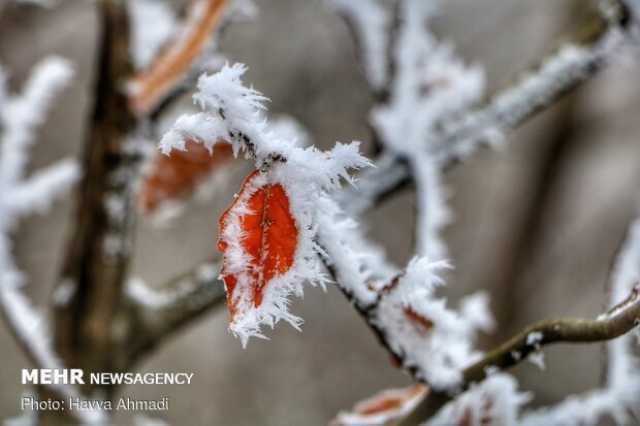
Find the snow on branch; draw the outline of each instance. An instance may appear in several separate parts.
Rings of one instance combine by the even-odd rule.
[[[384,90],[388,82],[390,67],[388,57],[389,42],[392,20],[388,9],[381,0],[328,0],[331,7],[344,18],[351,30],[356,41],[359,54],[365,75],[371,87],[378,92]]]
[[[136,69],[142,69],[150,65],[153,59],[169,39],[173,33],[175,27],[178,23],[175,11],[167,1],[159,0],[135,0],[137,1],[127,2],[131,28],[131,42],[130,46],[132,61]]]
[[[0,311],[11,332],[34,364],[42,368],[64,368],[54,352],[49,339],[50,334],[45,319],[33,306],[23,290],[24,278],[12,256],[11,237],[22,217],[34,212],[41,212],[48,208],[53,199],[66,192],[79,176],[78,166],[72,160],[65,160],[37,172],[31,177],[26,176],[29,149],[35,142],[35,131],[37,126],[42,124],[54,98],[70,81],[73,73],[71,66],[67,61],[56,57],[49,57],[36,66],[25,85],[21,94],[12,96],[8,93],[4,71],[0,67]],[[65,385],[52,385],[52,390],[66,396],[78,396],[77,390]],[[100,416],[95,413],[80,413],[81,418],[86,421],[97,420]]]
[[[388,346],[403,367],[411,371],[416,379],[423,381],[436,390],[456,390],[463,381],[463,368],[481,358],[481,354],[473,349],[473,343],[478,331],[490,331],[493,326],[493,320],[488,310],[488,297],[480,293],[470,296],[462,301],[460,311],[455,311],[446,307],[446,299],[435,297],[436,289],[444,283],[437,273],[449,266],[444,262],[431,262],[424,258],[416,258],[410,262],[404,273],[398,276],[379,291],[379,300],[370,314],[370,322],[384,335]]]
[[[266,98],[256,91],[243,85],[242,77],[247,69],[243,64],[223,67],[217,74],[200,76],[194,100],[203,112],[181,116],[170,131],[166,133],[160,142],[160,150],[169,156],[173,150],[185,151],[189,141],[201,144],[212,152],[215,144],[230,143],[236,156],[241,153],[255,162],[257,170],[247,177],[235,199],[220,220],[219,248],[224,254],[222,276],[225,283],[231,320],[230,328],[245,344],[250,336],[264,337],[260,330],[263,325],[273,326],[281,319],[298,328],[302,320],[288,312],[288,295],[293,294],[301,295],[303,282],[323,284],[326,280],[317,251],[316,237],[321,209],[329,193],[339,187],[342,179],[352,183],[348,170],[369,166],[370,162],[358,153],[358,143],[336,144],[332,150],[323,153],[314,147],[301,148],[294,140],[285,138],[271,129],[264,115]]]
[[[186,324],[199,317],[213,307],[223,303],[225,299],[224,285],[219,277],[220,263],[217,259],[201,262],[190,270],[176,276],[160,286],[153,287],[138,279],[132,279],[127,283],[126,292],[127,303],[133,308],[135,336],[128,349],[129,355],[129,362],[133,364],[158,345],[165,339],[178,331]]]
[[[617,7],[618,1],[606,10],[606,18],[599,17],[597,22],[586,22],[584,28],[592,29],[585,41],[568,42],[508,87],[498,92],[482,105],[467,111],[461,111],[438,123],[438,131],[431,134],[429,140],[423,142],[427,151],[445,168],[464,159],[486,144],[503,140],[503,133],[514,129],[538,113],[549,107],[575,88],[595,75],[608,64],[614,60],[621,49],[629,44],[633,27],[624,7]],[[363,182],[376,181],[382,176],[384,185],[364,185],[362,191],[347,189],[341,197],[347,210],[352,214],[357,214],[411,182],[411,169],[402,158],[397,157],[390,161],[378,164],[378,168],[363,171],[360,177]]]
[[[637,340],[631,332],[640,322],[640,224],[637,220],[630,229],[629,236],[618,258],[612,279],[611,309],[594,319],[568,319],[544,321],[530,326],[462,371],[464,387],[477,383],[481,386],[493,377],[490,373],[511,367],[541,351],[545,345],[561,342],[588,343],[611,340],[608,345],[609,363],[606,388],[592,391],[582,396],[571,396],[555,407],[539,409],[523,413],[518,423],[527,426],[547,425],[554,426],[593,426],[606,417],[611,417],[619,424],[626,424],[630,419],[629,415],[639,416],[638,409],[640,390],[640,360],[634,352]],[[430,418],[443,405],[450,399],[449,395],[437,391],[432,393],[419,404],[405,424],[415,424]],[[463,393],[450,406],[465,398]],[[436,418],[444,418],[447,416],[439,414]]]
[[[371,115],[371,121],[383,146],[396,156],[407,160],[415,180],[419,205],[418,228],[418,253],[435,260],[446,258],[446,247],[439,234],[451,218],[446,203],[446,194],[440,180],[440,163],[430,153],[429,147],[433,140],[439,124],[453,115],[468,108],[479,100],[484,90],[484,78],[482,70],[477,67],[468,67],[455,55],[451,46],[440,42],[429,30],[428,24],[436,10],[437,2],[427,2],[419,0],[405,0],[399,3],[398,22],[391,55],[395,70],[389,84],[389,99],[375,107]],[[363,19],[367,17],[371,21],[372,8],[389,20],[386,9],[376,2],[349,2],[349,7],[340,2],[338,10]],[[386,61],[389,40],[385,40],[388,32],[388,21],[386,26],[369,25],[366,29],[367,34],[377,31],[385,42],[375,50],[380,61]],[[364,49],[365,58],[369,50]]]

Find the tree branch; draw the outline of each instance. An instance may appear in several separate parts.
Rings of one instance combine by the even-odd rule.
[[[135,124],[135,119],[128,106],[127,98],[122,89],[132,70],[129,60],[129,27],[126,0],[102,0],[97,4],[102,27],[102,37],[98,52],[94,110],[85,142],[83,168],[85,172],[77,198],[75,226],[68,244],[62,274],[57,289],[71,288],[69,300],[55,305],[55,345],[66,365],[91,371],[116,371],[119,358],[113,354],[118,349],[114,343],[113,324],[122,306],[122,290],[128,267],[133,236],[132,191],[131,185],[136,164],[135,160],[125,149],[129,134]]]
[[[528,327],[497,348],[485,355],[483,359],[464,370],[464,382],[468,384],[483,380],[486,376],[488,367],[495,367],[501,369],[508,368],[517,364],[531,353],[546,345],[559,342],[580,343],[598,342],[613,339],[625,334],[637,326],[640,319],[640,286],[636,286],[628,298],[595,320],[583,319],[565,319],[541,321]]]
[[[225,289],[222,281],[218,279],[219,275],[220,264],[218,259],[203,262],[185,273],[176,276],[158,288],[152,288],[136,280],[130,281],[127,286],[126,298],[133,316],[133,322],[128,345],[128,363],[133,364],[160,345],[164,341],[201,316],[211,309],[222,304],[226,299]]]
[[[490,370],[497,369],[502,370],[516,365],[524,360],[533,352],[539,351],[544,346],[555,343],[585,343],[600,342],[614,339],[627,333],[640,324],[640,285],[636,285],[629,296],[623,301],[595,319],[563,319],[542,321],[527,327],[522,331],[495,349],[489,352],[479,361],[465,369],[463,373],[464,380],[461,390],[465,390],[470,385],[484,380]],[[401,426],[418,425],[431,417],[454,396],[432,391],[401,424]]]
[[[434,142],[435,152],[446,169],[458,163],[481,147],[489,144],[503,132],[513,130],[540,112],[548,108],[604,68],[618,48],[625,43],[630,20],[627,9],[620,2],[612,2],[611,6],[606,10],[607,15],[595,17],[584,25],[578,33],[569,39],[575,40],[567,43],[533,69],[527,72],[510,86],[496,93],[482,106],[448,123],[442,123],[442,130]],[[392,161],[386,160],[373,169],[369,169],[360,174],[359,180],[363,182],[374,181],[381,176],[385,177],[383,185],[368,185],[364,190],[348,188],[342,196],[342,200],[349,200],[344,206],[351,214],[358,214],[411,184],[412,180],[405,159],[394,157]]]

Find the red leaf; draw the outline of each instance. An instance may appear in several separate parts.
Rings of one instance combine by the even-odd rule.
[[[283,186],[279,183],[259,185],[256,189],[255,180],[262,175],[256,170],[246,178],[236,199],[220,218],[220,237],[217,248],[224,254],[222,274],[227,292],[227,301],[232,323],[238,309],[236,293],[239,276],[243,274],[248,278],[251,294],[248,295],[254,308],[258,308],[262,303],[265,291],[272,280],[284,274],[293,266],[298,238],[298,229],[290,208],[289,198]],[[230,272],[229,243],[228,238],[224,238],[226,228],[231,225],[234,219],[239,219],[241,234],[234,237],[240,238],[240,246],[244,255],[248,257],[248,264],[243,267],[241,271]]]
[[[153,159],[150,171],[144,178],[138,197],[138,204],[143,213],[152,213],[161,204],[166,201],[173,200],[189,195],[199,182],[223,166],[229,163],[233,156],[231,145],[225,142],[215,144],[211,153],[201,144],[193,141],[186,141],[185,151],[173,150],[169,156],[159,154]]]

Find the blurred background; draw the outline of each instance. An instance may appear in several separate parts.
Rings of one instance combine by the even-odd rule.
[[[456,219],[446,232],[455,269],[448,275],[446,292],[452,302],[468,292],[485,288],[490,294],[499,329],[481,342],[484,349],[497,343],[530,322],[548,317],[597,315],[606,304],[606,283],[611,261],[635,209],[640,179],[640,65],[627,59],[615,64],[574,94],[509,136],[509,143],[498,151],[484,151],[445,175]],[[390,363],[389,356],[339,291],[332,287],[326,291],[308,287],[304,299],[293,299],[292,311],[306,320],[301,334],[284,323],[269,333],[270,341],[252,340],[245,351],[227,330],[226,309],[215,310],[172,340],[140,366],[140,371],[189,371],[196,374],[191,386],[132,386],[124,389],[124,395],[143,399],[169,396],[171,410],[160,415],[171,424],[216,425],[324,425],[339,411],[381,389],[410,383],[410,379]],[[372,101],[354,55],[354,47],[345,24],[319,0],[259,0],[260,14],[255,22],[234,24],[224,32],[220,50],[233,61],[245,62],[251,68],[245,80],[271,98],[270,112],[292,115],[306,127],[319,147],[327,147],[338,141],[362,140],[371,153],[366,119]],[[54,9],[9,6],[0,11],[0,63],[10,71],[10,85],[18,90],[31,67],[46,54],[57,53],[74,62],[78,78],[60,97],[41,133],[30,164],[35,168],[69,155],[79,157],[90,108],[98,26],[93,4],[83,0],[60,0]],[[559,44],[562,36],[579,24],[581,0],[447,0],[434,26],[439,35],[453,42],[466,60],[485,65],[490,92],[504,85]],[[153,286],[216,252],[217,220],[249,167],[232,171],[227,186],[219,186],[212,201],[192,202],[184,215],[162,229],[141,218],[132,272]],[[568,394],[587,390],[600,384],[604,357],[601,345],[577,346],[563,345],[546,349],[546,370],[525,363],[515,369],[521,388],[535,394],[534,405],[554,403]],[[61,264],[63,244],[70,228],[71,204],[67,199],[45,215],[23,221],[14,246],[20,266],[28,273],[30,291],[41,304],[47,301]],[[399,266],[409,261],[413,248],[414,198],[408,189],[366,217],[365,228]],[[18,415],[18,398],[25,389],[20,383],[20,368],[29,366],[4,327],[0,327],[3,366],[0,370],[0,418]],[[118,413],[116,424],[131,424],[130,413]]]

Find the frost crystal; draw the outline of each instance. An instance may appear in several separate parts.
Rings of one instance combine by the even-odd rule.
[[[506,374],[498,373],[489,377],[483,382],[473,387],[448,404],[437,414],[435,418],[425,423],[425,426],[461,426],[466,425],[499,426],[516,426],[520,407],[530,399],[528,395],[517,391],[517,383],[512,377]]]
[[[426,25],[435,12],[435,2],[416,0],[408,0],[401,3],[400,12],[401,23],[394,52],[397,71],[391,86],[389,103],[381,105],[373,110],[371,120],[386,148],[403,157],[409,159],[415,180],[419,207],[419,214],[417,226],[418,253],[434,260],[447,258],[446,245],[441,239],[440,232],[450,221],[450,213],[446,204],[447,194],[441,183],[440,161],[433,155],[435,135],[441,123],[473,105],[482,96],[484,88],[484,76],[479,68],[466,66],[454,53],[451,47],[438,41]]]
[[[244,86],[242,78],[247,68],[241,64],[223,67],[217,74],[200,76],[194,100],[202,111],[195,114],[181,116],[170,131],[165,134],[160,143],[160,150],[168,155],[174,149],[183,150],[187,148],[186,141],[193,141],[201,144],[211,151],[216,144],[221,142],[230,143],[236,156],[241,152],[255,161],[257,170],[223,218],[220,239],[225,256],[223,276],[232,277],[232,281],[226,281],[229,300],[234,313],[230,328],[245,344],[250,336],[264,337],[260,331],[262,325],[274,326],[279,320],[286,320],[297,328],[302,321],[288,312],[288,295],[293,294],[302,295],[302,282],[321,283],[326,281],[319,258],[316,240],[319,225],[327,215],[332,203],[327,201],[329,193],[340,186],[341,179],[353,183],[348,171],[370,165],[369,161],[359,154],[359,143],[343,144],[338,143],[329,151],[324,152],[312,147],[301,147],[298,140],[287,138],[287,133],[270,126],[264,114],[266,98],[254,89]],[[263,296],[251,295],[251,287],[257,285],[251,276],[262,276],[247,251],[247,232],[243,225],[245,216],[253,214],[248,203],[256,192],[275,184],[283,188],[296,229],[294,261],[290,269],[283,270],[265,285]],[[237,285],[243,297],[229,294],[230,288]]]
[[[328,0],[330,5],[349,22],[359,42],[364,70],[370,85],[377,90],[384,88],[388,78],[387,51],[389,42],[388,37],[391,18],[382,1],[378,0]]]
[[[138,0],[127,2],[131,23],[132,32],[131,41],[131,55],[136,68],[141,69],[150,65],[152,60],[173,33],[174,29],[177,25],[177,21],[175,13],[167,2],[163,0]]]
[[[480,354],[472,349],[472,344],[478,329],[490,327],[492,321],[481,295],[465,301],[460,313],[447,308],[445,299],[435,297],[435,289],[444,283],[438,275],[439,271],[449,266],[444,262],[430,262],[425,258],[418,258],[411,261],[405,272],[384,289],[373,320],[375,325],[383,330],[393,351],[403,362],[405,367],[416,370],[416,376],[425,381],[437,390],[454,389],[460,384],[462,369],[479,358]]]
[[[54,199],[65,192],[79,177],[79,169],[73,161],[65,160],[36,172],[32,177],[25,176],[29,149],[35,141],[35,128],[42,123],[54,97],[70,82],[72,69],[69,63],[61,58],[49,57],[35,67],[20,95],[10,96],[7,89],[4,71],[0,66],[0,303],[7,321],[35,360],[43,368],[64,368],[51,346],[50,335],[45,317],[33,306],[23,291],[24,277],[15,264],[11,251],[10,235],[16,228],[20,219],[33,212],[41,212],[48,208]],[[67,397],[79,395],[76,389],[66,385],[53,385],[56,391]],[[87,423],[99,421],[103,415],[94,412],[79,413],[80,420]],[[61,303],[65,303],[69,294],[58,294],[55,298]]]

